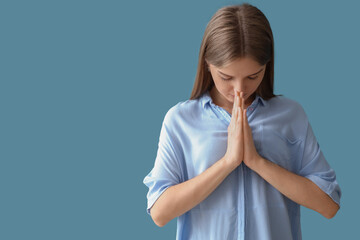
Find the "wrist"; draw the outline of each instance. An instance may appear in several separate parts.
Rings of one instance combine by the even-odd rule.
[[[259,154],[259,156],[252,161],[251,160],[251,165],[249,166],[248,167],[254,171],[258,173],[259,173],[259,172],[266,160],[267,159],[262,158]]]
[[[229,173],[236,169],[237,166],[234,161],[233,162],[231,158],[230,160],[229,157],[225,154],[221,160],[223,164],[223,166]]]

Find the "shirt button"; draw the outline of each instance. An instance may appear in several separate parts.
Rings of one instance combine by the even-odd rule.
[[[250,106],[249,111],[252,111],[254,109],[251,107]]]

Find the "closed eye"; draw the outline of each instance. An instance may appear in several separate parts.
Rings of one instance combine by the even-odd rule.
[[[225,78],[220,76],[221,79],[225,81],[228,81],[232,79],[233,78]],[[259,75],[252,77],[248,77],[248,79],[253,80],[255,80],[258,76]]]
[[[233,78],[224,78],[220,76],[221,79],[225,81],[228,81],[232,79]]]
[[[218,70],[219,76],[221,79],[225,81],[229,81],[229,80],[233,79],[233,77],[224,73],[222,73],[222,72]],[[262,69],[257,72],[252,74],[247,77],[248,79],[253,80],[257,79],[259,75],[259,73],[261,73],[265,68],[264,66]]]
[[[253,80],[257,78],[258,76],[259,75],[252,77],[247,77],[252,80]]]

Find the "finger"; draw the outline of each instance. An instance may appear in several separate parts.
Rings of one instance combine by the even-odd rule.
[[[241,122],[240,124],[242,124],[239,126],[242,126],[240,131],[243,141],[244,139],[244,129],[243,125],[244,119],[243,120],[243,115],[242,113],[240,118]],[[240,106],[239,109],[241,110]]]
[[[244,133],[244,137],[247,137],[249,132],[249,128],[250,128],[248,124],[247,114],[247,110],[245,109],[242,114],[243,118],[243,125]]]
[[[236,115],[235,114],[235,108],[236,110],[235,105],[236,99],[236,95],[234,95],[233,105],[232,110],[232,116]]]
[[[238,106],[239,96],[238,91],[234,90],[235,92],[234,107],[236,108]]]
[[[234,109],[234,115],[232,119],[233,124],[237,125],[236,124],[236,119],[239,117],[237,116],[241,114],[238,110],[238,109],[234,107],[235,111]]]
[[[242,113],[244,109],[244,100],[245,102],[244,98],[244,94],[242,91],[241,104]]]
[[[242,121],[242,114],[239,114],[237,118],[237,123],[240,128],[241,131],[243,127],[241,126],[243,126]],[[240,112],[241,112],[241,108],[239,107],[237,107],[237,111]]]
[[[238,96],[236,103],[236,107],[240,107],[242,105],[239,104],[241,97],[240,96],[240,92],[236,91],[236,96]]]
[[[234,89],[234,91],[235,93],[233,102],[232,115],[236,114],[235,113],[237,99],[237,95],[235,91]]]
[[[236,119],[236,125],[238,126],[237,130],[238,128],[241,136],[243,131],[242,115],[243,114],[239,114]],[[237,107],[237,111],[241,113],[241,108],[239,107]]]
[[[233,109],[237,109],[239,105],[238,103],[239,99],[239,94],[238,96],[237,91],[235,91],[235,93],[234,104]],[[238,117],[235,117],[234,121],[235,119],[235,123],[237,118]]]
[[[239,93],[239,98],[238,105],[242,111],[242,92]]]
[[[241,144],[244,144],[244,139],[245,141],[244,134],[243,119],[243,114],[239,114],[239,124],[240,128],[239,132],[241,139]],[[240,107],[238,107],[238,110],[242,112]],[[243,146],[244,148],[244,145]]]

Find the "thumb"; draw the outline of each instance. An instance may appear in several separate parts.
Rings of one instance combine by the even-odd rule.
[[[249,128],[247,116],[247,109],[244,109],[243,114],[243,122],[244,138],[246,139],[248,136]]]
[[[243,125],[244,131],[244,139],[246,143],[251,143],[249,144],[253,143],[252,129],[251,128],[248,122],[247,114],[247,110],[244,110],[244,117],[243,115],[244,119],[244,127]]]

